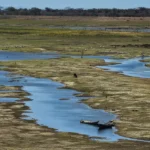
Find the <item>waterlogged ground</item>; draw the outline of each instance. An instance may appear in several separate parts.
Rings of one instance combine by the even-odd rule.
[[[72,90],[66,89],[62,89],[63,85],[59,83],[51,81],[51,80],[20,76],[9,76],[9,72],[0,72],[1,77],[0,78],[2,85],[7,86],[17,86],[22,87],[23,90],[30,94],[27,98],[32,100],[25,103],[31,110],[30,113],[26,112],[25,114],[27,119],[33,119],[37,120],[37,123],[56,129],[57,131],[78,133],[82,134],[87,135],[92,138],[93,137],[101,138],[107,141],[117,141],[124,138],[116,134],[115,133],[116,129],[115,128],[102,131],[99,131],[97,127],[81,124],[80,120],[84,119],[85,120],[97,121],[98,119],[101,123],[105,123],[111,120],[116,119],[116,116],[110,113],[108,113],[102,110],[95,110],[82,103],[78,103],[85,97],[76,97],[75,94],[79,94],[79,92]],[[45,54],[41,56],[40,54],[33,54],[14,52],[5,52],[1,51],[1,59],[7,61],[4,59],[7,55],[7,60],[17,60],[17,58],[21,60],[27,59],[48,58],[57,57],[55,56]],[[19,99],[11,98],[0,98],[0,102],[13,102]],[[3,91],[6,92],[8,91]]]
[[[83,124],[79,124],[81,119],[96,121],[94,120],[98,120],[103,123],[104,123],[116,118],[116,116],[110,113],[108,113],[102,110],[95,110],[82,103],[79,103],[82,98],[83,100],[83,97],[77,97],[73,94],[78,94],[80,93],[73,90],[63,89],[59,89],[64,86],[58,82],[54,82],[50,80],[45,79],[41,79],[29,77],[13,76],[7,77],[9,73],[5,72],[0,72],[1,74],[1,78],[4,78],[3,76],[5,76],[5,82],[3,84],[6,86],[18,86],[23,87],[22,89],[31,95],[27,97],[32,100],[24,103],[30,108],[30,111],[28,111],[23,115],[26,115],[25,119],[33,119],[37,120],[37,123],[40,124],[47,126],[51,128],[57,129],[57,131],[78,133],[90,136],[92,139],[92,137],[103,138],[103,140],[110,141],[116,141],[120,139],[124,139],[124,138],[114,133],[116,130],[115,128],[103,131],[98,131],[98,128],[96,127]],[[5,102],[12,102],[18,99],[7,98],[9,99],[5,99]],[[1,102],[4,99],[0,99]],[[12,80],[14,82],[9,82]]]
[[[114,26],[115,27],[120,28],[149,29],[149,18],[134,18],[128,17],[122,18],[80,17],[48,17],[40,16],[7,17],[6,15],[5,19],[1,18],[0,23],[0,49],[13,51],[36,52],[58,52],[62,54],[66,54],[81,55],[81,51],[86,55],[104,55],[113,56],[116,58],[124,58],[139,57],[142,53],[146,56],[150,56],[149,45],[150,38],[149,33],[125,32],[112,32]],[[63,83],[69,88],[75,89],[83,92],[85,96],[92,96],[87,100],[83,100],[87,105],[97,109],[102,109],[117,115],[119,119],[115,121],[118,130],[117,134],[134,139],[141,139],[150,140],[150,120],[149,101],[150,95],[149,91],[150,87],[150,82],[149,78],[133,77],[125,76],[120,72],[118,73],[95,67],[96,66],[103,66],[109,64],[99,59],[93,59],[63,58],[48,60],[31,60],[33,57],[28,58],[28,61],[15,61],[20,57],[14,58],[15,62],[0,62],[1,68],[2,69],[26,76],[30,76],[40,79],[46,78]],[[27,117],[22,114],[26,111],[29,115],[30,108],[24,105],[24,101],[29,102],[28,96],[30,97],[29,93],[24,92],[20,87],[14,87],[7,85],[9,86],[0,86],[0,95],[1,99],[0,108],[0,148],[11,150],[13,149],[18,150],[23,149],[34,150],[53,149],[57,150],[66,149],[76,150],[77,149],[84,150],[99,149],[114,150],[118,149],[125,150],[150,150],[150,145],[146,142],[141,142],[125,140],[121,140],[117,142],[98,142],[90,140],[88,136],[77,134],[62,132],[57,132],[52,129],[40,126],[34,121],[19,119]],[[60,26],[97,27],[105,27],[110,29],[103,29],[108,31],[77,30],[65,29],[61,30],[57,29],[49,29],[49,26]],[[10,82],[10,83],[23,81],[23,78],[14,78],[14,74]],[[73,76],[73,73],[77,73],[78,77],[76,80]],[[57,101],[70,102],[64,98]],[[5,55],[4,61],[8,57]],[[3,83],[5,78],[0,81]],[[120,68],[121,66],[116,67]]]
[[[57,126],[58,131],[73,132],[84,134],[91,136],[95,136],[97,137],[100,135],[101,138],[104,138],[104,140],[115,141],[122,138],[112,133],[113,130],[109,130],[102,132],[98,132],[98,130],[94,127],[89,126],[85,125],[81,125],[79,122],[81,117],[81,119],[86,119],[90,118],[92,121],[92,117],[95,120],[101,120],[104,122],[108,121],[110,119],[114,119],[114,117],[116,117],[109,113],[107,113],[103,111],[95,110],[88,107],[88,106],[77,102],[81,99],[76,97],[72,94],[78,93],[72,90],[61,89],[57,89],[57,88],[62,86],[63,85],[46,79],[41,79],[19,76],[21,77],[15,76],[7,77],[5,72],[1,72],[2,76],[6,76],[1,78],[1,83],[6,85],[9,86],[14,86],[18,85],[20,86],[24,86],[23,90],[27,91],[29,93],[33,93],[27,97],[33,100],[31,101],[26,102],[26,105],[30,107],[31,111],[27,111],[26,115],[29,115],[31,119],[32,118],[36,119],[39,124],[49,125],[54,128]],[[14,99],[9,98],[4,101],[8,101],[12,102],[18,98]],[[141,64],[139,65],[135,63],[136,62],[138,63],[137,59],[133,64],[137,67],[141,67]],[[25,67],[22,69],[28,69],[19,62],[19,66],[20,68]],[[11,66],[11,70],[12,72],[14,67],[16,73],[16,69],[17,63],[16,66]],[[65,112],[66,108],[70,112],[69,115]],[[53,60],[53,66],[56,62],[57,64],[57,60]],[[106,99],[110,99],[109,93]],[[61,93],[62,97],[58,94],[61,90]],[[102,94],[100,98],[104,99],[103,95]],[[68,83],[68,87],[70,83],[72,83],[77,82],[75,81],[73,82]],[[54,66],[56,70],[59,69],[55,66]],[[69,121],[65,120],[66,116]],[[40,97],[41,93],[42,95],[42,100]],[[48,117],[44,117],[47,113]],[[145,145],[148,149],[147,144],[145,144]],[[5,84],[5,81],[7,82],[9,83]],[[53,119],[49,119],[50,116]],[[52,67],[49,63],[48,65]],[[68,67],[66,66],[65,70]],[[91,63],[90,61],[87,63]],[[25,61],[23,64],[25,65]],[[82,66],[78,66],[79,68]],[[56,79],[56,77],[52,79]],[[8,80],[5,78],[9,78]],[[65,78],[64,81],[61,82],[65,82]],[[53,121],[54,119],[55,117],[55,121]],[[102,93],[105,94],[106,96],[106,93]],[[138,113],[140,112],[135,111]],[[120,80],[119,77],[118,80]],[[42,91],[42,93],[39,92]],[[108,57],[107,60],[109,59]],[[130,65],[130,60],[129,63]],[[8,66],[9,68],[9,63]],[[85,64],[88,65],[90,64]],[[61,67],[63,66],[58,66]],[[33,67],[32,70],[33,72]],[[70,99],[72,100],[67,100]]]

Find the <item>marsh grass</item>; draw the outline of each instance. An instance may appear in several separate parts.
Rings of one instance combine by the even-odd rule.
[[[114,18],[84,17],[34,17],[30,16],[26,17],[25,16],[17,17],[11,16],[13,17],[0,18],[0,49],[3,50],[19,51],[30,52],[36,52],[47,51],[49,52],[54,51],[65,54],[70,54],[81,55],[81,52],[84,51],[84,55],[110,55],[118,58],[127,57],[133,57],[140,56],[143,51],[145,55],[150,55],[150,52],[148,48],[140,47],[126,47],[126,45],[133,44],[133,45],[140,44],[140,45],[145,44],[149,44],[150,38],[150,33],[126,32],[91,31],[85,30],[49,29],[48,26],[51,25],[57,25],[61,27],[62,25],[66,25],[78,26],[83,25],[88,26],[92,25],[97,26],[101,25],[106,26],[136,26],[134,27],[143,26],[149,26],[149,18]],[[125,45],[125,47],[115,47],[111,45]]]
[[[110,55],[116,57],[133,57],[140,56],[143,51],[145,55],[150,55],[150,52],[148,48],[140,47],[128,47],[129,44],[130,45],[145,44],[149,44],[150,36],[150,34],[146,33],[136,33],[116,32],[94,31],[90,31],[68,30],[58,30],[54,29],[36,28],[32,27],[28,28],[24,27],[0,27],[0,49],[5,50],[31,52],[38,52],[45,51],[52,52],[54,51],[65,54],[70,54],[81,55],[81,52],[84,51],[84,55]],[[115,47],[112,45],[127,45],[128,46],[121,47]]]

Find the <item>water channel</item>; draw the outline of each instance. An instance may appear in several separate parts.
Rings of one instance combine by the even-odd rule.
[[[115,31],[120,32],[141,32],[150,33],[150,28],[141,28],[139,27],[140,28],[128,27],[123,27],[125,28],[121,27],[116,27],[118,28],[114,27],[104,27],[102,26],[98,27],[90,26],[92,27],[88,26],[90,27],[78,26],[49,26],[50,29],[63,29],[78,30],[84,30],[99,31],[112,31],[117,32]]]
[[[150,78],[150,67],[146,67],[147,62],[142,62],[141,60],[147,59],[150,58],[150,57],[139,57],[127,59],[114,59],[108,56],[84,56],[84,58],[98,59],[102,59],[107,63],[115,63],[117,64],[102,66],[96,66],[99,68],[105,69],[106,71],[110,71],[117,72],[124,75],[129,76],[143,78]],[[80,56],[71,56],[74,58],[80,58]]]
[[[33,119],[37,120],[37,123],[41,125],[45,125],[51,128],[53,128],[60,132],[70,132],[82,134],[89,136],[90,138],[97,139],[97,138],[102,141],[109,141],[114,142],[122,139],[129,140],[137,140],[135,139],[131,139],[124,137],[120,136],[116,133],[117,129],[115,127],[111,129],[104,130],[100,130],[96,127],[83,124],[79,124],[82,119],[95,121],[99,120],[100,122],[105,123],[109,121],[117,118],[117,116],[113,114],[106,112],[103,110],[93,109],[86,105],[80,102],[82,99],[86,99],[86,97],[78,97],[74,96],[80,92],[74,90],[68,89],[63,89],[63,84],[47,79],[37,78],[26,76],[15,75],[5,71],[0,71],[0,81],[1,85],[8,86],[19,86],[23,88],[21,89],[31,94],[27,97],[31,100],[25,102],[25,106],[29,106],[30,110],[24,112],[25,117],[22,119]],[[30,55],[25,53],[11,52],[6,52],[0,51],[0,61],[19,60],[40,59],[57,58],[61,56],[54,54],[48,54],[43,53],[43,54],[38,53],[34,54],[30,53]],[[139,64],[139,58],[135,59],[129,59],[129,64],[133,61],[136,68],[143,68],[142,72],[144,72],[145,65],[141,61]],[[0,98],[0,102],[15,102],[18,98]],[[97,57],[97,58],[101,59],[105,59],[105,61],[110,62],[114,62],[115,60],[108,57],[103,56]],[[121,65],[128,64],[126,61],[128,60],[117,60],[117,62],[121,63],[116,65]],[[146,67],[147,75],[140,75],[140,77],[150,77],[150,72]],[[96,56],[92,56],[93,59]],[[124,69],[129,67],[123,67]],[[115,69],[114,71],[120,71]],[[89,55],[85,57],[90,57]],[[108,67],[104,69],[109,69]],[[17,90],[13,92],[18,92]],[[121,66],[118,67],[121,68]],[[141,141],[143,140],[138,140]]]

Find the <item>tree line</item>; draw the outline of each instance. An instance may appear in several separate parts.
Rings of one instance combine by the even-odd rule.
[[[142,7],[131,9],[119,9],[115,8],[111,9],[94,9],[96,8],[90,9],[86,9],[80,8],[76,9],[72,8],[60,9],[54,9],[46,7],[45,9],[36,8],[36,7],[31,8],[27,9],[28,8],[22,8],[8,7],[6,8],[0,7],[0,15],[27,15],[44,16],[98,16],[115,17],[150,17],[150,8],[146,8]]]

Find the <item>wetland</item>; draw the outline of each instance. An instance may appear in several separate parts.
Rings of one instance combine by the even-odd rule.
[[[114,149],[119,148],[126,149],[127,147],[139,149],[149,149],[149,143],[138,141],[132,141],[123,139],[113,143],[109,143],[109,141],[116,141],[115,135],[118,134],[123,137],[149,141],[150,137],[149,128],[150,123],[149,112],[149,72],[147,67],[145,71],[145,63],[139,61],[141,58],[129,59],[118,59],[119,58],[139,57],[143,51],[145,56],[149,56],[149,51],[147,47],[112,47],[111,44],[118,44],[118,39],[120,39],[119,44],[127,44],[132,43],[149,44],[149,34],[145,33],[131,33],[109,32],[81,31],[59,30],[35,29],[30,29],[11,27],[3,27],[5,30],[1,28],[1,49],[6,49],[10,51],[2,52],[0,66],[1,64],[1,105],[0,103],[1,118],[0,123],[2,128],[1,133],[2,138],[5,135],[0,144],[8,149],[26,147],[30,149],[34,149],[34,144],[40,149],[45,148],[49,149],[49,143],[53,143],[50,149],[73,149],[77,148],[82,149],[100,148],[105,149],[109,148]],[[105,122],[111,119],[114,119],[113,114],[116,114],[118,118],[115,122],[117,130],[108,130],[101,133],[96,132],[95,128],[78,124],[81,119],[86,119],[91,118]],[[86,56],[82,59],[77,57],[69,57],[69,55],[81,55],[81,50],[84,50],[84,55],[96,55],[97,58]],[[101,141],[91,141],[87,135],[91,137],[97,137],[100,134]],[[13,51],[29,52],[23,56],[29,60],[21,60],[22,53],[12,52]],[[124,70],[120,70],[121,66],[127,72],[129,67],[134,73],[127,74],[123,72]],[[48,119],[45,114],[54,118],[56,117],[55,122]],[[143,76],[138,76],[134,77],[138,70]],[[78,74],[78,78],[74,78],[73,73]],[[107,71],[103,69],[105,67],[112,71]],[[65,54],[61,59],[59,54]],[[42,104],[41,93],[45,107]],[[106,38],[109,41],[106,46]],[[109,139],[113,136],[115,140]],[[113,65],[111,63],[121,63]],[[64,113],[59,113],[60,109]],[[116,57],[117,59],[112,58],[110,56]],[[112,70],[106,67],[112,67]],[[39,147],[38,141],[42,147]],[[42,55],[38,56],[42,51]],[[9,57],[10,53],[13,57]],[[96,66],[104,66],[99,68]],[[146,71],[146,75],[142,74]],[[47,99],[43,97],[47,95]],[[53,129],[58,129],[59,132]],[[111,137],[110,133],[114,134]],[[64,118],[68,118],[66,121]]]

